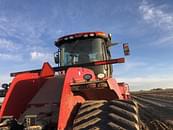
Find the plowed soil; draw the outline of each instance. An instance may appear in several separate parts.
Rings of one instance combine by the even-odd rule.
[[[133,92],[132,94],[132,98],[138,102],[140,112],[140,116],[143,126],[142,130],[173,130],[173,89],[152,89],[154,90],[147,91],[143,91]]]

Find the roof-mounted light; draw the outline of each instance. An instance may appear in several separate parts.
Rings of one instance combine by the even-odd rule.
[[[89,36],[94,37],[96,35],[94,33],[90,33]]]
[[[69,39],[74,39],[74,36],[70,36]]]
[[[64,40],[68,40],[68,37],[65,37]]]
[[[74,34],[74,36],[75,38],[79,38],[83,36],[83,34],[79,34],[81,33],[78,34]]]
[[[84,38],[88,37],[88,34],[84,34],[83,37],[86,37]]]
[[[106,37],[108,36],[103,32],[96,32],[96,36],[100,36],[105,38]]]

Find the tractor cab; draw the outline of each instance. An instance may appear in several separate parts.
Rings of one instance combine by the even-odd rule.
[[[110,46],[111,42],[111,38],[110,34],[108,34],[101,32],[90,32],[86,33],[78,33],[70,35],[65,36],[58,39],[55,43],[55,44],[59,49],[57,53],[55,53],[55,62],[60,66],[70,66],[78,64],[83,64],[97,61],[110,60],[111,58],[110,52],[108,47]],[[88,68],[92,69],[95,73],[96,75],[100,74],[104,74],[107,77],[112,75],[112,65],[108,64],[107,65],[93,66],[86,66],[86,68]]]

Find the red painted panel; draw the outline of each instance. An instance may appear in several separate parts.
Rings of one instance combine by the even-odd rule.
[[[118,83],[119,86],[123,96],[125,100],[127,100],[131,98],[130,95],[129,88],[128,84],[127,84],[123,82],[124,83]]]
[[[42,69],[40,73],[40,77],[43,77],[41,78],[45,77],[49,77],[54,76],[54,72],[55,73],[53,69],[47,61],[45,64],[44,62]]]
[[[1,108],[0,114],[0,118],[2,118],[2,116],[11,115],[12,115],[17,118],[20,116],[21,112],[23,112],[25,109],[27,104],[39,89],[41,85],[41,80],[39,80],[39,76],[36,72],[36,74],[32,73],[26,73],[18,75],[17,75],[12,82],[8,91],[5,98]]]
[[[122,96],[123,92],[120,88],[116,80],[112,78],[109,78],[107,81],[111,90],[113,90],[117,95],[119,100],[120,98],[120,100],[125,98]]]
[[[29,102],[42,86],[47,77],[53,76],[54,74],[54,72],[50,65],[48,63],[44,63],[43,67],[41,71],[41,72],[40,76],[39,73],[27,73],[29,72],[19,74],[14,78],[7,93],[2,105],[0,112],[0,118],[2,118],[4,116],[9,116],[11,115],[15,117],[16,118],[18,118],[26,108]]]
[[[66,127],[70,118],[70,114],[71,114],[74,108],[77,103],[81,103],[85,101],[85,99],[83,97],[79,96],[74,96],[71,90],[71,85],[70,87],[71,82],[75,82],[81,80],[83,80],[83,75],[86,74],[92,74],[93,79],[95,79],[95,77],[94,72],[88,69],[82,68],[69,68],[67,71],[66,75],[62,92],[60,106],[59,116],[58,125],[58,130],[64,130]]]

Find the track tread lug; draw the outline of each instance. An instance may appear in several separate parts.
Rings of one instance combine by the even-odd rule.
[[[99,101],[95,100],[90,100],[81,105],[77,114],[73,122],[73,130],[139,130],[139,118],[137,114],[138,114],[138,107],[136,103],[133,103],[133,101],[125,101],[119,100],[109,101],[103,100]]]

